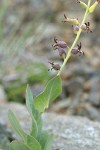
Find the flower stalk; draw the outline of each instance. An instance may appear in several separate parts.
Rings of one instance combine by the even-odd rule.
[[[66,58],[65,58],[63,63],[60,69],[61,70],[59,70],[57,75],[61,75],[61,73],[66,64],[69,59],[70,58],[72,49],[73,49],[77,42],[79,38],[82,31],[81,27],[82,25],[83,24],[84,24],[86,19],[89,14],[89,9],[91,2],[91,0],[89,0],[88,3],[86,11],[81,24],[79,28],[79,30],[74,41],[72,45],[68,50],[68,52]]]

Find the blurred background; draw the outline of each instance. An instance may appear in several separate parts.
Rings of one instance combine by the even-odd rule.
[[[69,24],[65,24],[62,22],[63,18],[63,14],[67,14],[65,15],[72,18],[78,18],[81,23],[83,17],[84,11],[76,1],[77,0],[0,0],[0,99],[2,104],[2,99],[8,102],[16,102],[20,103],[25,104],[25,93],[26,85],[29,84],[33,93],[33,96],[35,96],[41,92],[44,88],[49,78],[50,78],[56,74],[56,71],[48,72],[48,68],[50,68],[50,64],[48,64],[48,61],[58,62],[61,65],[63,61],[58,54],[58,52],[53,50],[52,46],[54,35],[60,40],[65,40],[70,47],[75,37],[73,33],[72,28]],[[85,116],[93,120],[100,120],[100,4],[94,13],[89,16],[87,21],[91,21],[91,28],[93,31],[93,33],[83,33],[80,38],[79,42],[82,42],[82,49],[85,53],[85,56],[72,56],[68,62],[61,76],[62,79],[63,89],[62,93],[57,99],[50,107],[47,111],[60,113],[68,115],[76,115]]]

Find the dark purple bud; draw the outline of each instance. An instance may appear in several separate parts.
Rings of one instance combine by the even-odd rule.
[[[82,30],[86,30],[86,24],[82,24],[81,28]]]
[[[74,47],[76,48],[72,49],[71,53],[75,55],[79,52],[79,51],[78,47]]]
[[[58,49],[59,54],[62,58],[63,54],[66,58],[66,53],[64,48],[58,48]]]
[[[84,55],[84,53],[81,49],[82,45],[81,46],[81,41],[80,44],[77,44],[77,47],[73,48],[75,49],[72,49],[71,53],[75,55],[79,53],[79,56]]]
[[[77,25],[71,27],[73,27],[73,31],[76,35],[77,34],[79,30],[79,26]]]
[[[63,48],[67,48],[67,45],[65,41],[57,41],[59,40],[54,37],[54,44],[52,46],[56,49],[60,48],[58,47]]]
[[[61,68],[59,64],[55,64],[52,66],[54,70],[60,70],[60,68]]]
[[[61,69],[59,68],[61,68],[59,64],[55,64],[52,62],[48,62],[50,63],[52,67],[51,66],[51,71],[53,69],[57,71]],[[50,70],[49,68],[48,71]]]
[[[65,41],[58,41],[57,44],[57,46],[63,48],[67,48],[67,45]]]
[[[86,22],[88,23],[84,23],[81,27],[81,29],[87,32],[87,33],[92,32],[93,32],[90,28],[90,22]]]

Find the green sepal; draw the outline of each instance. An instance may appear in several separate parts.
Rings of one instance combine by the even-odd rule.
[[[82,8],[87,9],[87,6],[84,2],[80,1],[79,2]]]
[[[98,4],[97,0],[89,9],[89,13],[95,12],[94,11],[95,9]]]

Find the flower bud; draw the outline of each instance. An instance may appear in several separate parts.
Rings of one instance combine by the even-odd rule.
[[[63,48],[67,48],[67,45],[65,41],[58,41],[57,44],[57,46]]]
[[[87,9],[87,5],[83,2],[79,0],[76,1],[79,3],[80,3],[81,7],[85,9]]]
[[[73,48],[71,52],[71,53],[75,55],[79,53],[79,56],[84,55],[84,53],[81,49],[82,45],[80,41],[80,44],[77,44],[77,47]]]
[[[64,48],[58,48],[59,55],[62,57],[65,56],[66,58],[66,53]]]
[[[67,22],[73,25],[79,25],[78,19],[73,19],[66,17],[65,13],[64,16],[64,22]]]
[[[71,53],[75,55],[79,52],[78,47],[74,47],[76,48],[72,49]]]
[[[77,34],[79,30],[79,26],[77,25],[71,27],[73,27],[73,31],[76,35]]]
[[[87,33],[91,32],[92,33],[93,32],[90,27],[90,22],[89,22],[82,24],[81,29],[87,32]]]
[[[62,48],[67,48],[67,45],[65,41],[60,41],[54,37],[54,41],[55,43],[53,45],[54,48],[58,49],[59,47]]]
[[[86,30],[86,24],[82,24],[81,28],[82,30]]]
[[[59,64],[55,64],[52,66],[54,70],[60,70],[60,68],[61,68]]]
[[[100,1],[98,0],[89,8],[89,13],[92,13],[93,12]]]
[[[59,68],[61,68],[59,64],[55,64],[52,62],[48,62],[50,63],[52,67],[51,66],[51,71],[53,69],[57,71],[61,69]],[[49,68],[48,71],[50,70]]]

